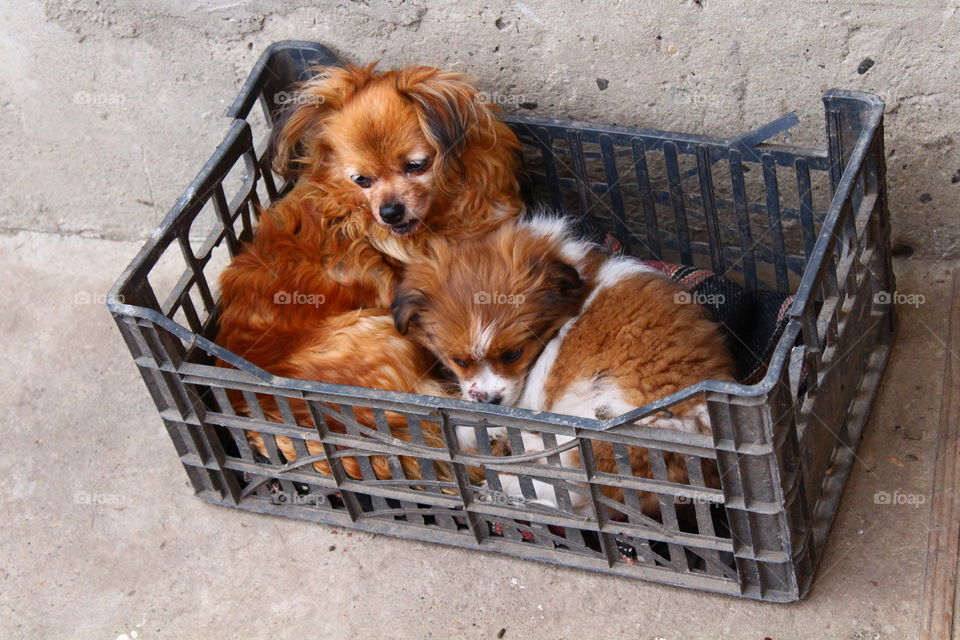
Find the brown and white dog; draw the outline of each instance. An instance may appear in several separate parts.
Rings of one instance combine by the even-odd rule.
[[[413,67],[379,73],[372,66],[325,69],[300,87],[275,141],[277,174],[299,176],[291,192],[262,213],[254,238],[221,275],[219,344],[271,373],[297,378],[405,392],[437,393],[438,387],[430,372],[430,362],[395,330],[388,309],[396,282],[405,267],[451,244],[478,238],[519,215],[518,139],[463,75],[430,67]],[[402,416],[390,415],[396,438],[409,439]],[[278,438],[278,445],[288,460],[297,458],[289,439]],[[305,407],[295,407],[298,425],[313,426]],[[261,434],[249,432],[251,444],[265,455]],[[390,477],[387,464],[375,465],[379,477]],[[310,454],[321,453],[320,446],[310,442]],[[440,443],[439,433],[427,433]]]
[[[706,379],[733,380],[734,364],[721,331],[700,305],[676,303],[679,286],[635,259],[605,256],[595,245],[574,239],[565,221],[542,214],[504,227],[487,237],[439,254],[435,260],[408,267],[393,307],[397,328],[427,347],[458,376],[463,399],[598,419],[612,418]],[[689,400],[671,408],[671,415],[661,413],[642,422],[650,426],[699,433],[711,432],[704,400]],[[609,443],[593,442],[598,470],[616,474],[615,456]],[[628,448],[634,476],[653,478],[646,448]],[[689,482],[684,457],[667,453],[668,479],[679,484]],[[534,481],[539,501],[556,507],[556,498],[551,484]],[[543,439],[534,432],[522,433],[526,451],[544,450]],[[501,483],[508,494],[522,498],[517,477],[501,474]],[[645,492],[641,505],[648,516],[660,513],[657,496]],[[563,467],[580,467],[576,448],[561,454]],[[580,511],[590,503],[585,492],[571,495],[574,508]],[[604,495],[622,501],[622,489],[604,486]],[[715,473],[706,482],[717,484]]]

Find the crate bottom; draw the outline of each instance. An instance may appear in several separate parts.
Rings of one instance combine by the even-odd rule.
[[[305,509],[292,513],[283,505],[274,505],[264,500],[250,500],[237,504],[219,500],[214,494],[197,494],[205,502],[229,508],[235,508],[254,513],[279,516],[402,538],[488,552],[494,552],[513,557],[670,585],[728,595],[752,597],[741,593],[736,581],[702,575],[678,573],[667,569],[659,569],[638,565],[611,565],[604,561],[575,556],[501,538],[484,538],[481,543],[476,543],[471,535],[463,535],[440,529],[429,529],[419,526],[370,521],[352,521],[348,514],[341,515],[327,510]],[[784,593],[785,599],[778,600],[775,594],[766,593],[766,600],[784,602],[797,599]]]
[[[272,503],[268,500],[251,496],[237,503],[222,497],[217,491],[203,491],[196,494],[204,501],[215,505],[257,513],[310,521],[350,529],[481,551],[498,553],[508,556],[686,588],[771,602],[785,603],[797,601],[805,597],[812,586],[830,529],[836,516],[843,492],[889,357],[889,344],[879,344],[871,352],[856,395],[850,406],[847,427],[850,447],[840,446],[835,453],[831,473],[823,484],[821,497],[814,512],[813,524],[808,542],[812,548],[814,570],[800,582],[798,591],[770,589],[767,584],[761,589],[742,589],[736,580],[711,575],[682,572],[641,563],[623,564],[547,548],[496,536],[484,537],[478,542],[467,529],[461,532],[413,523],[381,521],[373,519],[352,520],[348,512]],[[450,516],[463,515],[462,511],[450,510]]]
[[[736,581],[715,576],[686,573],[640,564],[627,565],[546,548],[498,537],[483,537],[479,543],[469,532],[458,533],[450,530],[409,523],[364,520],[353,521],[347,512],[277,504],[251,497],[237,503],[222,499],[216,491],[206,491],[197,494],[202,500],[215,505],[257,513],[310,521],[344,528],[487,552],[493,552],[508,556],[680,587],[771,602],[787,603],[803,599],[812,585],[815,572],[800,583],[799,593],[786,590],[742,590]],[[848,414],[848,429],[851,447],[838,447],[833,466],[833,471],[823,485],[822,495],[815,510],[811,541],[815,555],[814,566],[818,566],[830,528],[835,518],[846,482],[885,369],[890,350],[888,343],[876,346],[871,354],[858,391]]]

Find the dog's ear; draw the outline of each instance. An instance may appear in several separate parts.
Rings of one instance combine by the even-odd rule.
[[[397,289],[391,308],[395,327],[401,335],[408,335],[414,330],[419,329],[422,314],[427,310],[428,303],[425,294],[419,289],[406,290],[402,286]]]
[[[376,62],[362,67],[349,66],[341,67],[317,67],[317,76],[297,86],[295,92],[278,94],[284,101],[274,125],[270,141],[274,172],[286,179],[293,179],[304,166],[318,159],[323,151],[322,134],[326,117],[340,110],[347,101],[373,77]]]
[[[585,285],[578,271],[572,266],[561,260],[552,260],[546,265],[544,286],[545,290],[546,302],[550,307],[561,309],[566,312],[575,312],[579,307],[585,292]]]
[[[465,144],[472,138],[493,132],[496,120],[491,107],[481,101],[479,92],[466,76],[455,72],[443,71],[430,67],[415,67],[401,70],[397,82],[398,90],[414,103],[420,122],[420,126],[437,155],[436,167],[440,170],[441,186],[450,189],[455,188],[455,182],[462,182],[465,177],[466,169],[461,157]]]

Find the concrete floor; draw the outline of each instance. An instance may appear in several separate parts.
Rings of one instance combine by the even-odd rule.
[[[368,638],[634,638],[640,640],[837,640],[917,639],[935,440],[939,418],[950,271],[960,264],[898,261],[899,292],[924,294],[924,305],[901,308],[902,328],[812,594],[802,604],[760,604],[501,557],[223,509],[195,500],[149,397],[102,302],[103,294],[138,248],[137,243],[20,233],[0,237],[0,277],[5,285],[0,324],[0,420],[8,445],[0,450],[0,585],[0,637],[87,638]],[[875,504],[878,490],[910,496],[915,504]]]
[[[262,50],[275,40],[298,39],[322,42],[355,64],[381,60],[384,68],[407,64],[436,65],[473,74],[490,100],[510,112],[723,136],[739,135],[795,110],[802,123],[791,132],[792,143],[825,148],[822,91],[833,88],[870,91],[884,97],[889,196],[894,214],[893,240],[934,258],[947,251],[960,258],[957,172],[960,167],[960,62],[955,44],[960,38],[960,2],[950,0],[804,0],[784,11],[782,0],[684,0],[633,2],[618,0],[486,0],[479,2],[416,0],[5,0],[0,4],[0,172],[8,186],[0,184],[0,230],[56,231],[117,239],[145,238],[221,139],[228,122],[221,117]],[[43,189],[15,188],[37,181],[52,186]]]

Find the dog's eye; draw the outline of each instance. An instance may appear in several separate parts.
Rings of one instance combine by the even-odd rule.
[[[465,367],[467,366],[466,362],[462,360],[457,358],[452,358],[453,362],[457,365],[461,367]]]
[[[507,363],[514,362],[520,358],[523,352],[522,347],[517,349],[511,350],[506,351],[501,354],[501,361]]]
[[[352,179],[356,184],[363,188],[369,188],[372,183],[371,179],[365,176],[361,175],[353,175]]]
[[[409,161],[405,166],[405,171],[408,173],[414,173],[422,170],[426,167],[427,163],[427,159],[416,161]]]

